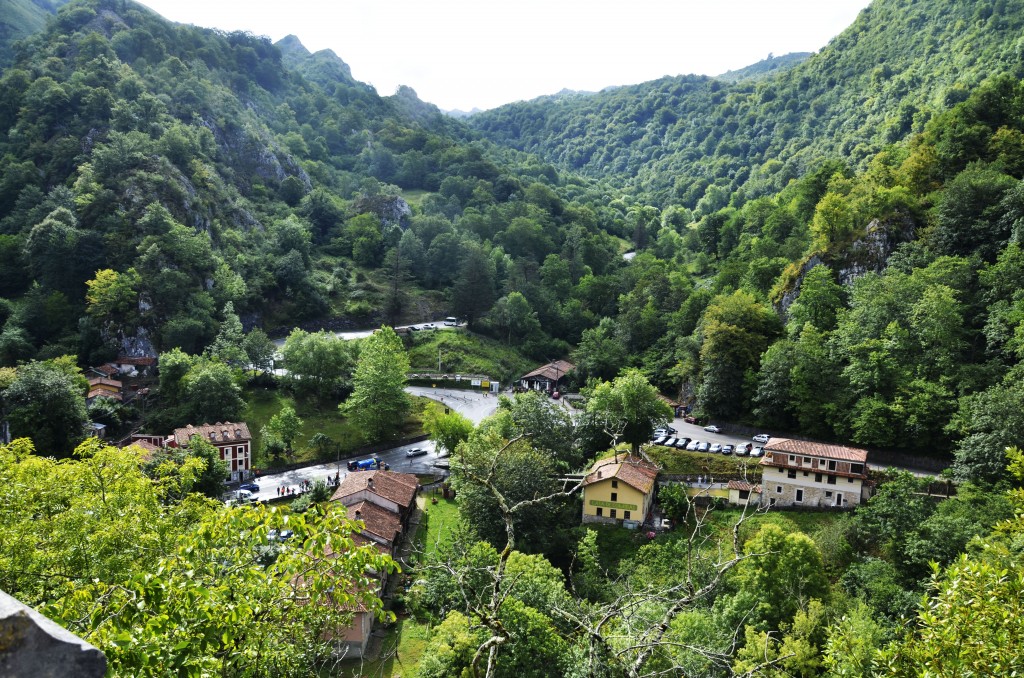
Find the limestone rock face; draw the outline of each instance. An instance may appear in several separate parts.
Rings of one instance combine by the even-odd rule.
[[[100,678],[106,672],[106,657],[101,651],[0,590],[0,675],[12,678],[63,678],[73,676],[77,678]]]

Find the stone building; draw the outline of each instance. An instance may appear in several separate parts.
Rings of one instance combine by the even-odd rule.
[[[764,448],[765,454],[760,463],[763,468],[762,484],[764,500],[770,505],[824,507],[852,507],[866,500],[868,471],[866,450],[838,445],[798,440],[773,438]]]

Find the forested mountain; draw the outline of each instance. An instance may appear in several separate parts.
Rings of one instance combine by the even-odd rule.
[[[62,8],[44,32],[22,44],[19,59],[0,80],[0,247],[5,263],[0,280],[0,361],[7,365],[70,354],[86,365],[124,352],[207,351],[223,323],[286,329],[302,321],[367,323],[456,312],[534,360],[572,353],[579,381],[613,378],[623,367],[639,367],[663,390],[694,404],[698,413],[879,446],[978,456],[973,436],[1015,443],[1009,418],[990,416],[991,409],[1024,396],[1007,384],[1018,362],[1016,292],[1001,281],[1016,278],[1023,121],[1016,46],[1024,12],[1020,3],[876,2],[821,53],[776,76],[730,84],[698,77],[675,78],[593,94],[567,93],[489,113],[474,123],[501,142],[545,153],[549,143],[591,149],[569,166],[601,177],[581,180],[520,151],[475,140],[473,130],[402,88],[387,98],[356,80],[333,52],[310,53],[293,37],[275,45],[250,35],[175,25],[126,0],[81,0]],[[965,476],[1000,474],[999,454],[961,469]],[[628,239],[641,253],[628,264],[620,257]]]
[[[0,67],[6,66],[14,59],[13,46],[14,42],[38,32],[45,26],[46,19],[54,13],[58,7],[64,4],[68,0],[0,0]]]
[[[961,100],[993,71],[1020,72],[1022,64],[1017,42],[1024,20],[1019,2],[999,0],[878,0],[860,14],[854,24],[807,61],[772,77],[731,83],[701,76],[681,75],[583,97],[538,100],[508,105],[471,117],[471,123],[493,141],[540,154],[554,164],[593,176],[610,178],[663,207],[675,203],[705,213],[782,189],[792,179],[803,175],[822,157],[842,156],[851,167],[860,167],[882,147],[921,130],[934,114]]]
[[[717,75],[714,79],[730,82],[761,79],[778,74],[795,66],[805,61],[812,53],[806,52],[788,53],[778,57],[770,55],[764,60],[748,66]]]

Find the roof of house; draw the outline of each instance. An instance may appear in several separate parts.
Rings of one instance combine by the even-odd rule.
[[[765,452],[774,451],[797,455],[812,456],[838,460],[864,463],[867,459],[868,452],[866,450],[832,444],[790,439],[780,439],[772,438],[769,443],[764,446]]]
[[[641,458],[630,455],[625,456],[617,461],[614,456],[600,460],[594,464],[583,482],[584,487],[604,480],[613,479],[621,480],[632,487],[646,494],[652,491],[659,470],[657,466]]]
[[[331,501],[339,501],[347,505],[344,499],[363,491],[369,491],[404,508],[410,506],[414,500],[419,483],[418,479],[415,475],[382,470],[351,472],[344,477],[332,497]]]
[[[103,375],[107,377],[111,377],[119,373],[120,371],[116,366],[109,363],[107,363],[100,366],[89,368],[95,373]]]
[[[143,461],[151,461],[156,453],[160,451],[163,448],[146,440],[135,440],[125,447],[127,448],[134,447],[140,450],[140,456]]]
[[[97,377],[88,379],[89,386],[107,386],[118,389],[122,389],[123,383],[121,381],[104,377]]]
[[[361,501],[347,507],[348,517],[353,520],[361,520],[365,526],[361,533],[374,535],[390,543],[394,542],[397,535],[401,532],[402,526],[400,516],[396,513],[368,501]]]
[[[575,365],[565,360],[556,360],[540,367],[524,375],[521,379],[526,379],[535,377],[544,378],[552,381],[556,381],[568,373],[575,369]]]
[[[173,437],[178,446],[186,446],[193,436],[197,435],[212,443],[223,442],[242,442],[252,440],[246,422],[218,422],[213,424],[203,424],[197,427],[192,425],[175,429]]]
[[[738,480],[730,480],[727,485],[727,489],[731,490],[750,491],[757,493],[761,493],[761,486],[744,481]]]

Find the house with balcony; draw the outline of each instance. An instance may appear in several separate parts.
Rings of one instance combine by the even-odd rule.
[[[867,500],[869,492],[867,458],[868,454],[866,450],[839,445],[800,440],[772,438],[764,447],[764,456],[760,462],[762,469],[762,500],[771,505],[817,507],[853,507]]]

